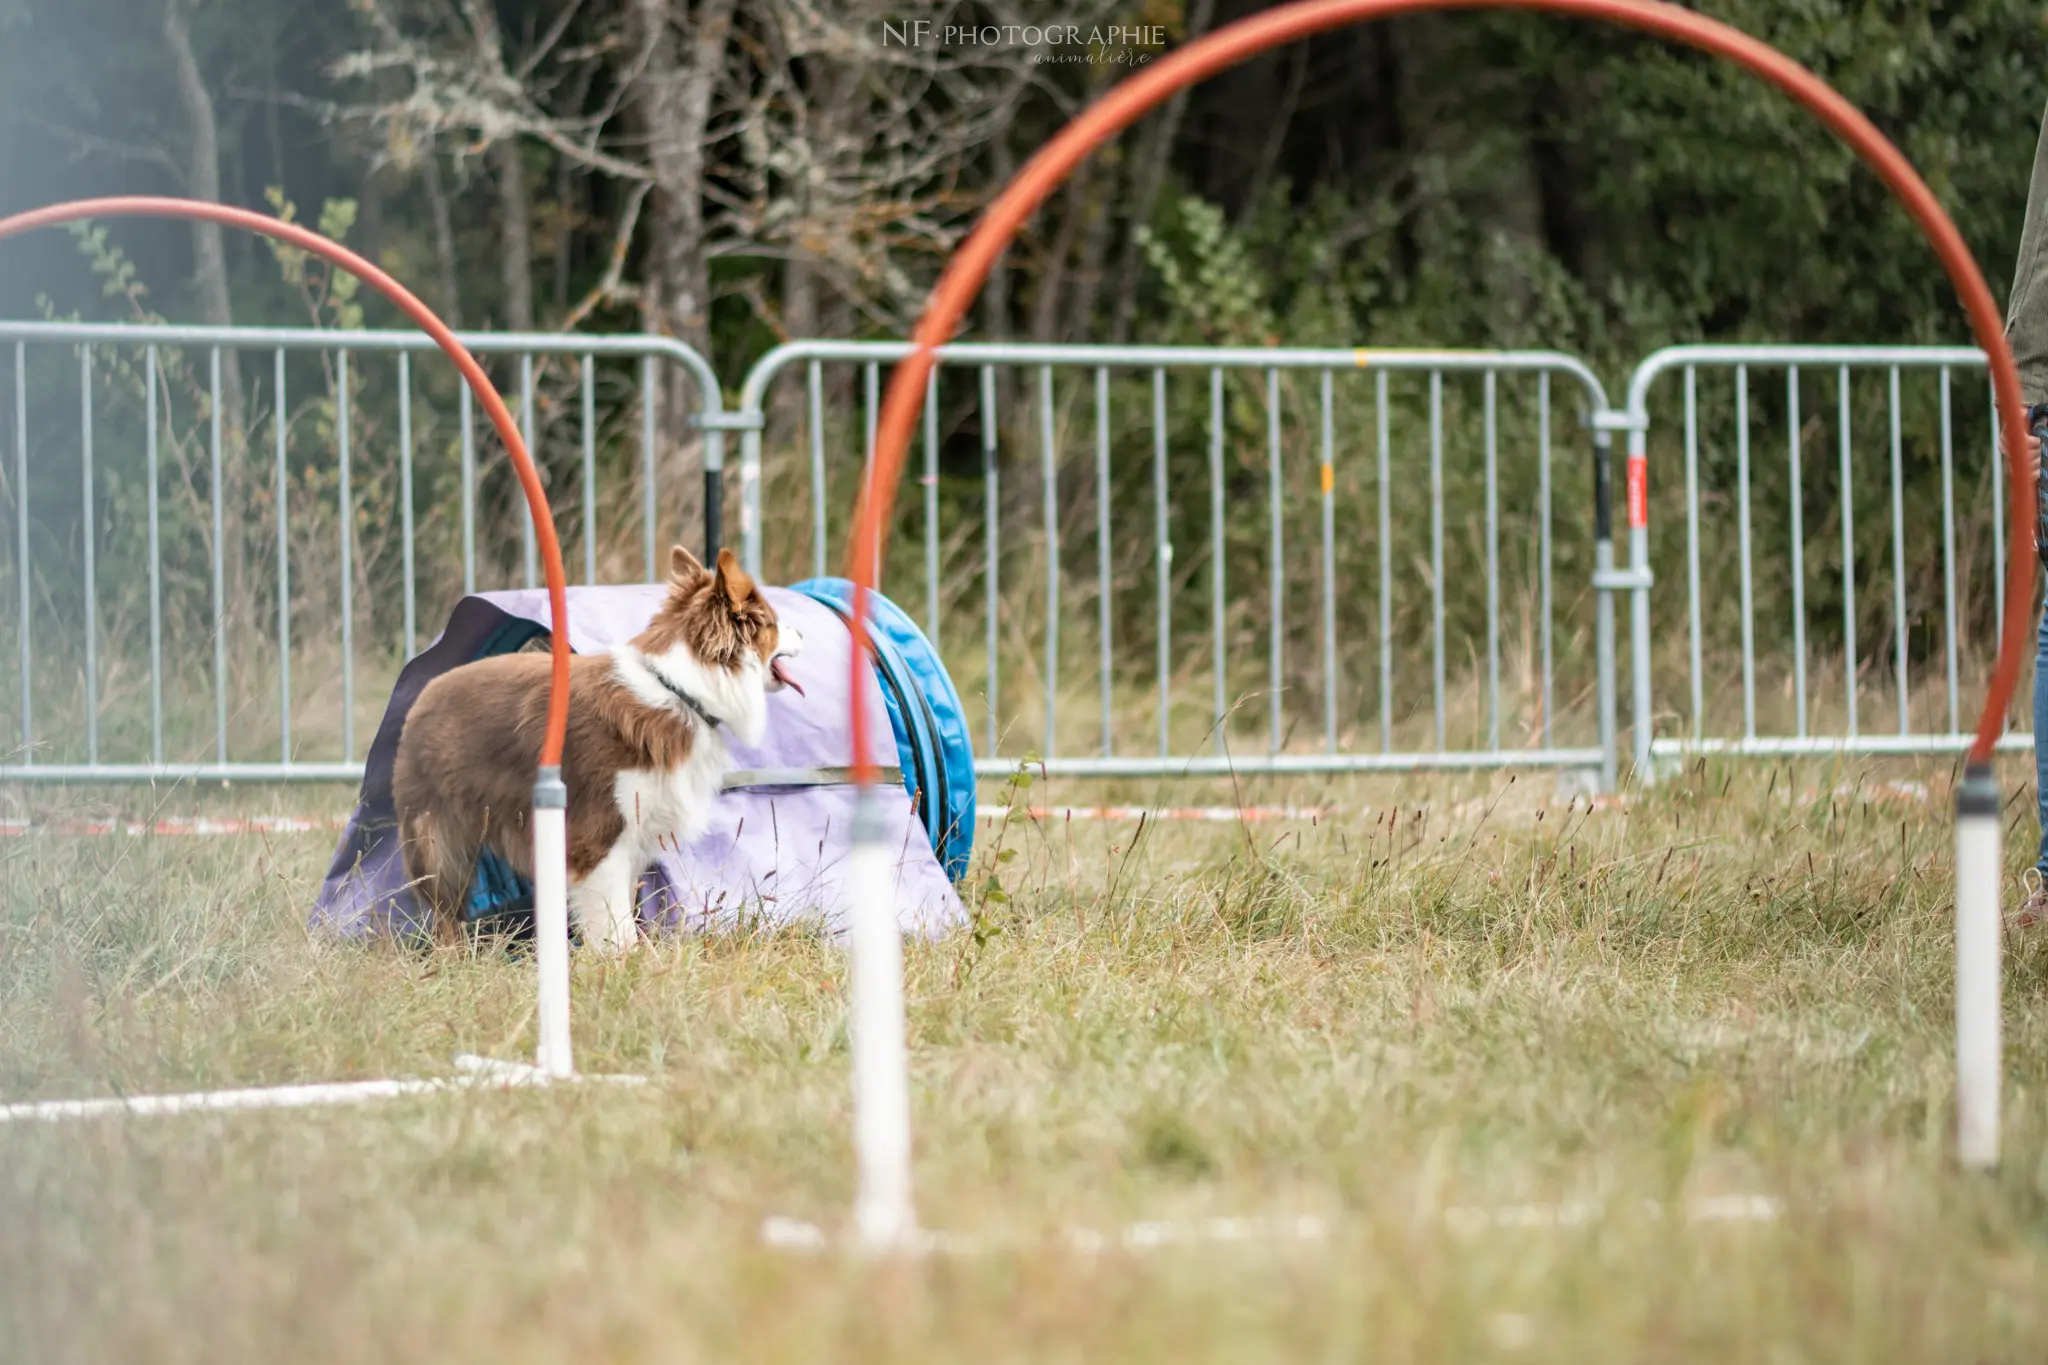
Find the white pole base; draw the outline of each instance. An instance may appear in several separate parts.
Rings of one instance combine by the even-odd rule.
[[[850,902],[852,966],[852,1032],[858,1191],[854,1213],[855,1234],[862,1248],[881,1253],[908,1247],[915,1240],[916,1222],[911,1192],[909,1088],[904,999],[902,937],[895,906],[896,872],[888,847],[879,840],[871,799],[864,794],[855,812],[846,881]]]
[[[534,789],[533,810],[535,922],[538,987],[538,1039],[535,1067],[551,1077],[564,1078],[574,1074],[570,1029],[569,942],[566,847],[566,788],[557,769],[543,769]]]
[[[1988,765],[1970,765],[1958,790],[1956,834],[1956,1134],[1958,1163],[1967,1170],[1988,1170],[1998,1165],[2000,1144],[2001,1016],[2002,1012],[2000,886],[2003,873],[1999,796]]]

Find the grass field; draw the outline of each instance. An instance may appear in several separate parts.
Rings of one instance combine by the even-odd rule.
[[[763,1245],[763,1219],[843,1220],[851,1185],[844,963],[807,935],[657,942],[620,966],[577,965],[575,1035],[584,1069],[648,1072],[652,1087],[430,1097],[346,1110],[0,1127],[0,1358],[10,1361],[643,1360],[2026,1360],[2048,1352],[2048,1029],[2034,1006],[2048,986],[2048,944],[2008,944],[2007,1163],[1996,1177],[1964,1178],[1949,1167],[1950,835],[1947,765],[1708,766],[1612,809],[1557,804],[1549,777],[1033,790],[1028,799],[1328,803],[1319,818],[1237,825],[1010,822],[997,898],[970,887],[978,925],[908,958],[920,1212],[925,1225],[979,1239],[977,1252],[893,1266]],[[497,951],[432,959],[308,939],[301,925],[333,841],[327,834],[219,838],[11,837],[0,846],[0,1099],[448,1072],[455,1051],[526,1057],[533,1037],[531,968]],[[1070,1231],[1214,1215],[1323,1219],[1324,1237],[1177,1248],[1075,1250]],[[346,792],[310,790],[233,801],[320,814],[346,809]],[[2015,768],[2007,852],[2017,875],[2035,826]],[[104,796],[38,799],[42,814],[104,810]]]

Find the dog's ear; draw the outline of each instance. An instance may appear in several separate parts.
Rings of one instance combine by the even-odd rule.
[[[681,586],[693,586],[706,572],[700,561],[683,545],[678,544],[672,547],[670,563],[670,578]]]
[[[728,547],[720,551],[717,561],[716,574],[716,584],[725,601],[734,609],[743,605],[754,592],[753,580],[740,565],[737,559]]]

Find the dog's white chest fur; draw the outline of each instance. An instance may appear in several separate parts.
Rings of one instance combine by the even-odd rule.
[[[711,808],[731,761],[723,737],[701,732],[682,766],[670,771],[622,771],[615,776],[614,797],[625,826],[620,842],[629,846],[632,869],[636,876],[650,866],[661,852],[675,852],[701,835],[708,824]]]
[[[750,653],[736,669],[707,669],[683,647],[650,657],[627,644],[612,650],[615,675],[637,702],[652,709],[675,712],[695,729],[689,751],[680,765],[666,770],[626,768],[614,774],[612,794],[623,823],[621,836],[594,870],[569,890],[578,925],[615,947],[631,942],[635,927],[634,888],[640,876],[664,853],[677,853],[706,830],[724,778],[733,765],[727,733],[747,744],[758,744],[766,727],[765,665]],[[691,697],[696,707],[680,700],[676,688]]]
[[[707,826],[712,805],[733,762],[727,740],[728,731],[745,743],[758,743],[766,724],[765,671],[758,657],[748,654],[737,669],[706,669],[686,648],[678,647],[660,656],[646,656],[627,645],[613,650],[615,674],[640,704],[680,715],[693,729],[693,742],[681,766],[666,770],[623,770],[615,776],[614,796],[626,828],[621,842],[629,846],[632,874],[643,872],[661,851],[674,851],[698,837]],[[695,705],[680,700],[676,688],[691,698]]]

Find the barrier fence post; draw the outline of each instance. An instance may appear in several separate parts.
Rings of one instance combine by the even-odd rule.
[[[1632,411],[1626,472],[1626,502],[1629,533],[1634,772],[1637,781],[1647,786],[1655,782],[1652,755],[1654,728],[1651,673],[1650,598],[1651,575],[1648,546],[1646,423],[1636,420],[1641,415]]]
[[[1632,526],[1633,565],[1625,571],[1616,567],[1613,534],[1612,481],[1613,432],[1628,431],[1634,448],[1640,427],[1631,412],[1596,411],[1590,421],[1594,431],[1595,560],[1596,620],[1598,658],[1598,697],[1603,790],[1613,792],[1618,784],[1618,650],[1615,593],[1630,590],[1636,609],[1632,678],[1635,685],[1636,773],[1645,777],[1647,770],[1644,743],[1648,716],[1646,598],[1650,577],[1646,562],[1646,541],[1639,545]],[[1632,484],[1630,518],[1635,520],[1634,488]]]
[[[764,410],[743,392],[739,416],[750,421],[741,431],[740,507],[742,564],[749,574],[758,578],[761,573],[761,516],[760,493],[762,458],[762,430],[765,424]]]
[[[713,564],[723,543],[723,509],[724,489],[723,466],[723,433],[714,429],[706,429],[703,434],[704,526],[705,562]]]
[[[1596,427],[1594,434],[1594,476],[1596,628],[1596,669],[1599,745],[1601,752],[1600,788],[1603,793],[1613,793],[1618,785],[1616,627],[1613,588],[1603,580],[1611,579],[1614,569],[1611,462],[1612,456],[1612,433]]]
[[[738,430],[741,434],[741,564],[754,576],[760,575],[760,547],[758,531],[758,479],[760,433],[765,421],[763,414],[746,410],[728,413],[715,406],[723,400],[707,398],[705,411],[693,420],[704,438],[704,529],[707,563],[714,562],[718,551],[724,547],[724,454],[725,431]]]

